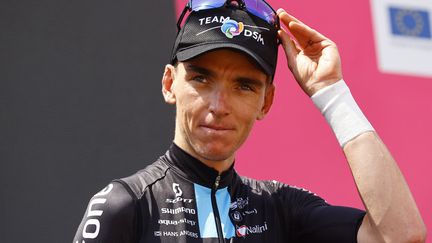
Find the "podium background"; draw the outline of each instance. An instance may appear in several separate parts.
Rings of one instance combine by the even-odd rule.
[[[82,1],[50,0],[32,1],[28,0],[18,1],[7,0],[0,3],[0,212],[0,243],[45,242],[71,242],[91,196],[107,185],[110,180],[126,176],[144,167],[165,152],[172,140],[174,128],[173,107],[164,104],[160,90],[160,81],[164,66],[169,60],[172,41],[175,35],[175,18],[173,3],[169,1],[139,1],[131,0],[117,1],[105,0]]]
[[[0,197],[0,243],[34,242],[71,242],[91,196],[105,186],[111,179],[126,176],[144,167],[165,151],[173,138],[174,118],[173,107],[164,104],[160,91],[160,79],[164,65],[168,60],[175,33],[176,14],[184,5],[184,0],[177,3],[169,1],[121,1],[66,1],[62,0],[20,1],[7,0],[0,3]],[[379,73],[377,66],[369,2],[326,1],[270,1],[275,8],[283,7],[336,42],[341,52],[345,78],[358,102],[392,152],[407,179],[430,232],[432,223],[432,181],[430,177],[431,167],[432,104],[430,96],[432,89],[432,79]],[[277,87],[275,104],[267,118],[257,124],[250,138],[237,156],[236,168],[241,174],[262,179],[275,179],[312,190],[334,204],[362,207],[346,163],[335,139],[323,118],[297,86],[286,68],[286,64],[281,51],[275,83]]]

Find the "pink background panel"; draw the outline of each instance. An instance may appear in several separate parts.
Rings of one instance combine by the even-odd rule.
[[[413,193],[429,231],[432,232],[432,144],[430,140],[432,133],[432,79],[380,73],[377,64],[370,5],[369,1],[347,1],[341,0],[319,1],[303,1],[297,0],[287,1],[269,0],[274,9],[283,8],[307,24],[316,29],[337,43],[341,54],[345,79],[358,103],[390,150],[398,163]],[[287,67],[284,52],[280,49],[277,73],[275,78],[276,92],[275,102],[268,116],[262,121],[258,121],[250,137],[236,156],[236,168],[240,174],[259,179],[273,179],[308,189],[323,197],[331,204],[363,208],[349,169],[342,152],[330,128],[310,100],[297,85]],[[187,1],[177,0],[177,16]],[[430,237],[427,242],[432,242]]]

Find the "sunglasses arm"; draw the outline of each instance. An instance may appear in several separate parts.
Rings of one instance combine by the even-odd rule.
[[[181,24],[185,15],[186,14],[188,10],[190,10],[189,4],[187,4],[183,10],[177,22],[177,25],[178,33],[181,29]]]

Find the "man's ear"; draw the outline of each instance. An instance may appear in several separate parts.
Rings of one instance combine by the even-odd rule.
[[[273,103],[275,88],[276,87],[272,84],[268,84],[265,91],[266,92],[265,94],[264,103],[261,110],[259,116],[258,114],[257,120],[262,120],[269,111]]]
[[[175,71],[176,71],[174,66],[168,63],[165,67],[162,79],[162,93],[164,97],[165,102],[169,104],[175,104],[176,100],[175,95],[172,88],[173,88],[173,84],[175,77]]]

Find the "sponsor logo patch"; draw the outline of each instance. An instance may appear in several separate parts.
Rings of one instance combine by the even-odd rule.
[[[186,199],[182,197],[183,193],[182,189],[181,189],[179,184],[177,183],[173,183],[172,186],[173,191],[175,195],[175,198],[168,198],[166,199],[166,203],[170,203],[174,204],[180,202],[188,203],[192,203],[193,201],[193,199]]]
[[[236,235],[239,237],[245,237],[250,234],[259,234],[263,233],[268,230],[268,228],[266,223],[265,221],[263,225],[247,226],[246,225],[238,226],[236,229]]]
[[[107,200],[105,197],[111,192],[113,188],[113,184],[109,184],[109,185],[95,195],[94,196],[91,200],[88,207],[86,216],[87,218],[82,231],[82,237],[85,239],[96,239],[100,231],[101,226],[100,224],[99,217],[103,215],[103,210],[101,209],[95,209],[94,207],[97,205],[104,205]]]
[[[172,215],[183,213],[192,214],[196,214],[196,210],[191,208],[181,207],[173,209],[169,208],[161,208],[161,213],[164,214],[174,214]]]
[[[243,217],[240,212],[236,211],[235,211],[231,213],[231,218],[234,220],[232,221],[238,222],[242,221]]]
[[[174,225],[187,224],[193,226],[197,225],[195,224],[197,223],[193,220],[191,220],[184,218],[183,219],[177,220],[159,219],[158,222],[159,224],[164,225]]]
[[[249,202],[249,198],[244,199],[242,198],[237,198],[236,201],[232,202],[230,206],[230,209],[234,210],[237,209],[242,209],[247,206]]]
[[[243,32],[244,28],[244,24],[242,22],[238,22],[234,20],[226,20],[225,22],[224,20],[222,27],[221,25],[221,30],[228,38],[232,38],[239,35]]]
[[[222,25],[212,27],[200,32],[195,35],[198,36],[212,30],[219,28],[221,32],[225,34],[226,37],[231,39],[237,36],[243,36],[247,38],[251,38],[260,44],[265,45],[265,41],[262,35],[262,31],[270,31],[269,28],[253,25],[247,25],[242,22],[234,20],[229,17],[219,16],[214,16],[210,17],[207,17],[199,19],[200,26],[206,26],[204,25],[218,23]]]
[[[194,238],[198,238],[198,233],[189,231],[187,230],[182,230],[180,231],[154,231],[154,236],[157,237],[173,237],[186,236]]]

